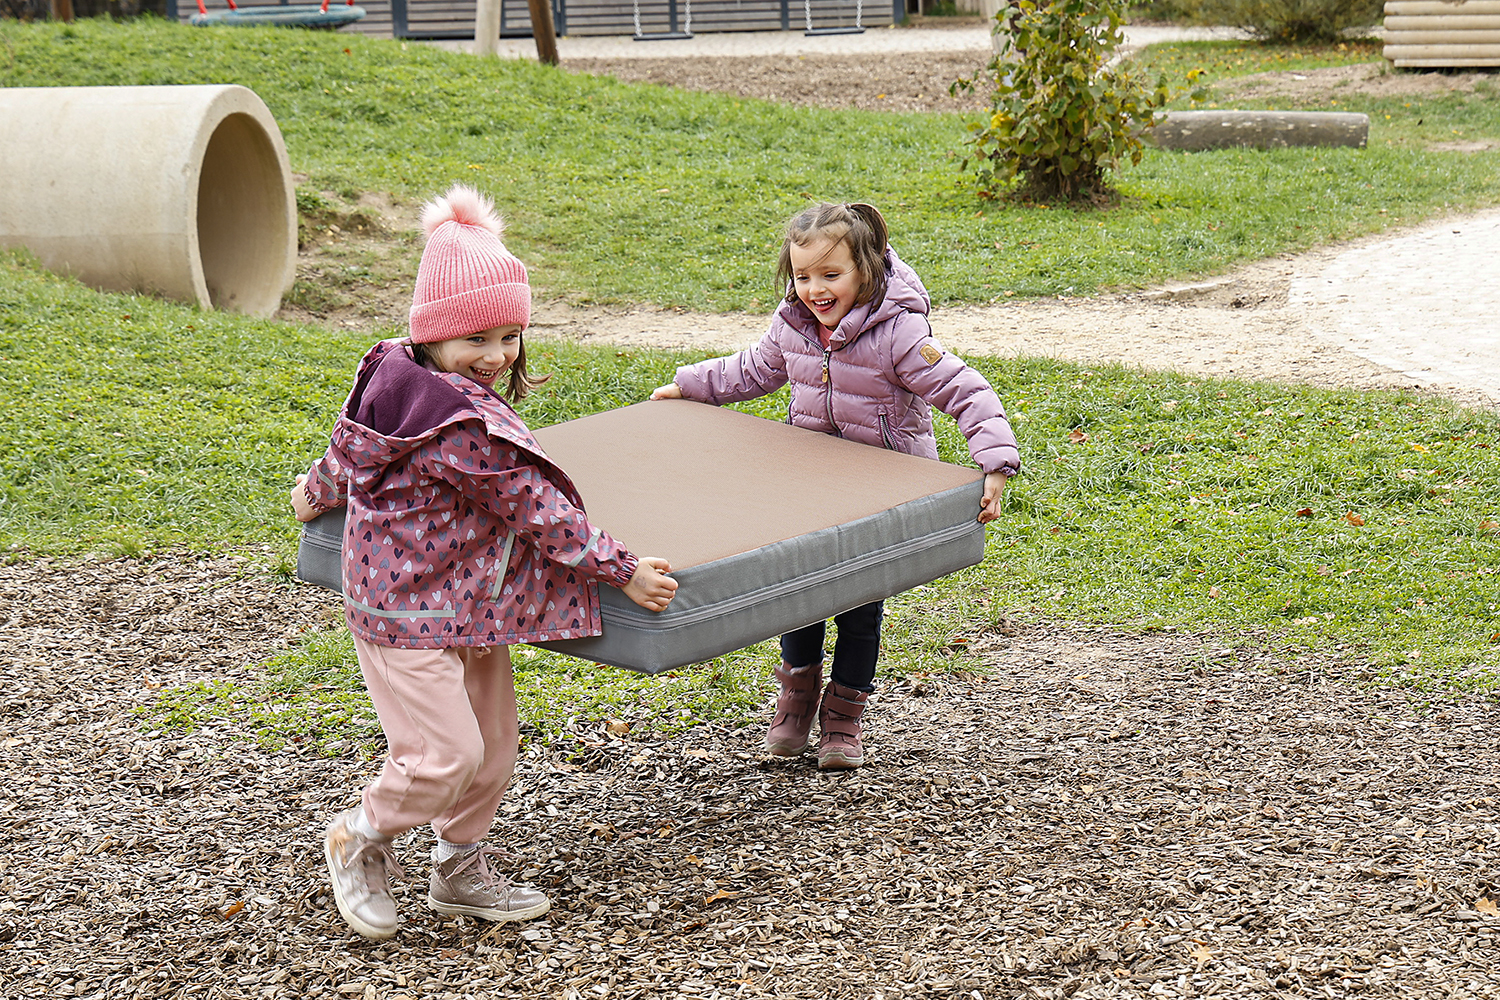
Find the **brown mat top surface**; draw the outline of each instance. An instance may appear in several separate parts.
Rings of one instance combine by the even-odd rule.
[[[971,483],[983,476],[978,470],[883,450],[723,408],[681,400],[662,400],[641,403],[539,429],[535,435],[549,456],[571,476],[582,495],[591,520],[639,554],[666,557],[676,570],[702,564],[867,516],[916,499]]]

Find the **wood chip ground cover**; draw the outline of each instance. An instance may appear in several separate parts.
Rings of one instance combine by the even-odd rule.
[[[845,776],[763,756],[757,727],[708,726],[671,741],[603,735],[585,757],[528,747],[494,834],[517,858],[512,874],[545,886],[555,907],[543,920],[503,927],[438,916],[422,907],[429,835],[421,830],[401,842],[403,929],[390,943],[365,943],[342,926],[324,884],[318,834],[374,770],[353,753],[331,761],[291,749],[270,754],[215,728],[165,737],[142,734],[132,710],[166,687],[247,675],[245,667],[329,612],[326,596],[258,572],[259,556],[207,560],[20,563],[0,569],[0,763],[10,778],[0,789],[0,996],[11,997],[840,997],[1492,997],[1500,995],[1496,708],[1475,700],[1416,709],[1407,693],[1364,690],[1341,681],[1334,667],[1209,646],[1193,636],[1024,631],[978,653],[973,674],[887,684],[872,710],[869,764]]]

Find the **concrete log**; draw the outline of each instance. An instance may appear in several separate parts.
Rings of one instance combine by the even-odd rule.
[[[271,114],[256,93],[237,85],[126,87],[0,88],[0,120],[6,124],[0,151],[0,245],[27,248],[48,267],[105,290],[149,292],[190,303],[265,317],[276,311],[295,274],[297,239],[295,199],[284,142]]]
[[[1143,134],[1144,140],[1165,149],[1193,152],[1237,147],[1272,148],[1312,146],[1338,146],[1363,148],[1367,142],[1369,122],[1367,115],[1355,113],[1224,110],[1220,111],[1174,111],[1166,113],[1158,123]]]

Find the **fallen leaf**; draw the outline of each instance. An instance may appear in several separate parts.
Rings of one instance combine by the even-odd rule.
[[[1085,443],[1088,439],[1088,435],[1075,427],[1069,433],[1068,437],[1070,442],[1076,444]]]
[[[1475,909],[1480,913],[1486,916],[1495,917],[1500,916],[1500,905],[1494,900],[1484,897],[1479,899],[1475,905]]]
[[[1326,576],[1330,575],[1332,571],[1331,568],[1326,565],[1320,565],[1315,569],[1318,576]]]
[[[236,901],[224,910],[221,915],[225,919],[231,918],[243,909],[245,905],[243,901]]]
[[[1195,941],[1193,946],[1189,951],[1189,955],[1200,967],[1207,962],[1212,959],[1213,955],[1209,948],[1202,942]]]
[[[1364,518],[1356,513],[1349,512],[1344,515],[1344,520],[1354,526],[1363,526],[1366,522]]]
[[[1314,512],[1312,508],[1308,507],[1300,508],[1295,512],[1295,516],[1305,518],[1310,518],[1314,516]]]
[[[1219,587],[1215,586],[1210,586],[1209,593],[1210,598],[1216,599],[1221,596],[1221,591]]]
[[[607,721],[605,728],[608,733],[612,735],[624,735],[629,733],[631,728],[629,723],[625,721],[616,719],[612,719]]]
[[[735,897],[735,893],[725,890],[719,890],[705,898],[705,905],[709,905],[717,901],[731,899]]]

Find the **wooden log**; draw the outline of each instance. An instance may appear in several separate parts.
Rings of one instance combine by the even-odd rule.
[[[1500,43],[1500,28],[1492,31],[1447,32],[1441,31],[1408,31],[1397,33],[1387,32],[1384,36],[1385,45],[1471,44],[1483,44],[1487,45]]]
[[[1188,152],[1243,147],[1259,149],[1316,146],[1366,147],[1370,119],[1364,114],[1354,113],[1226,110],[1222,111],[1174,111],[1166,113],[1158,123],[1142,135],[1144,140],[1161,148]]]
[[[1383,23],[1386,38],[1393,32],[1422,31],[1445,31],[1494,30],[1500,27],[1500,12],[1488,15],[1463,15],[1441,16],[1435,15],[1413,16],[1387,16]]]
[[[1384,12],[1387,17],[1394,15],[1419,15],[1460,16],[1473,15],[1500,14],[1500,0],[1463,0],[1463,2],[1446,2],[1446,0],[1387,0],[1384,6]]]
[[[1500,61],[1493,59],[1465,59],[1459,58],[1413,59],[1393,60],[1393,65],[1397,68],[1411,68],[1415,69],[1432,68],[1462,68],[1467,67],[1482,68],[1500,65]]]
[[[1439,59],[1443,58],[1492,59],[1500,64],[1500,44],[1473,44],[1414,45],[1386,44],[1382,52],[1384,58],[1394,61],[1404,59]]]

